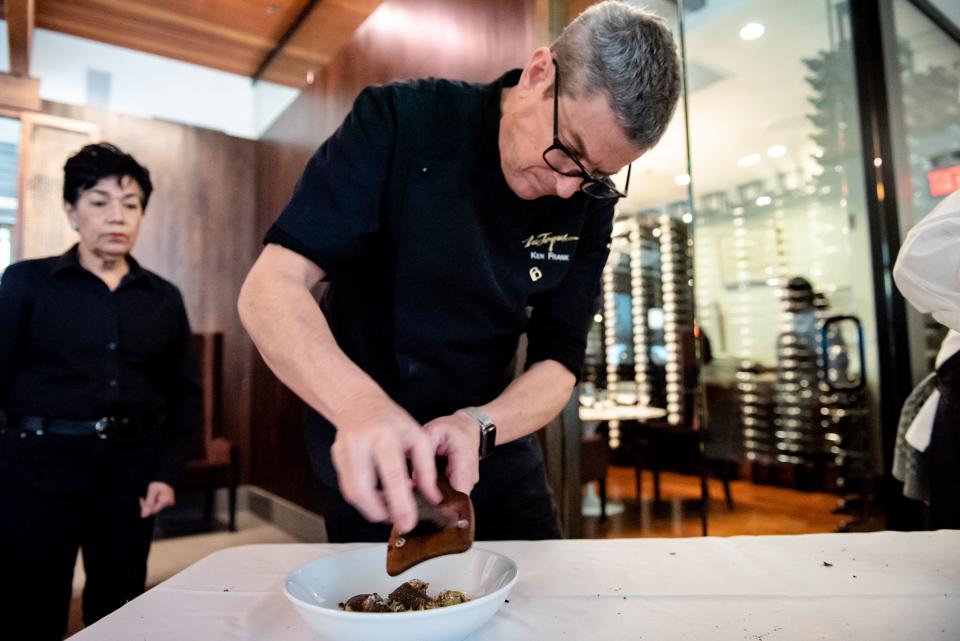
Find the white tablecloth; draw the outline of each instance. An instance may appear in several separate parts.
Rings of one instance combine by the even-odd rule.
[[[476,544],[511,556],[519,564],[520,578],[507,603],[470,641],[637,640],[859,641],[960,641],[960,531],[672,539],[576,540],[541,542],[483,542]],[[74,641],[110,640],[123,641],[305,641],[317,639],[282,594],[282,580],[289,571],[314,559],[355,545],[249,545],[213,553],[74,637]]]

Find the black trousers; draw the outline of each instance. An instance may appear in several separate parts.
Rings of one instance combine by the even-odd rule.
[[[552,492],[546,482],[545,471],[541,464],[515,482],[491,492],[485,492],[481,486],[472,493],[476,520],[475,540],[538,540],[562,538],[558,515]],[[391,525],[368,522],[361,514],[345,501],[336,488],[322,486],[321,490],[324,507],[323,513],[330,542],[386,542],[389,538]]]
[[[930,473],[930,515],[932,529],[960,529],[960,352],[943,362],[937,372],[937,385],[941,395],[932,432],[930,444],[925,454]]]
[[[66,632],[75,560],[80,549],[86,578],[83,594],[83,620],[88,626],[143,592],[154,519],[140,519],[139,498],[145,495],[144,462],[150,444],[137,437],[121,437],[111,440],[75,436],[20,434],[9,430],[0,434],[0,616],[4,638],[19,641],[60,641]]]

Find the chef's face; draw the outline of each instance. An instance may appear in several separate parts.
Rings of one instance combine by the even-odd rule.
[[[555,67],[549,49],[541,48],[533,53],[517,86],[510,89],[510,98],[505,101],[499,136],[502,170],[507,183],[519,197],[528,200],[546,196],[568,198],[578,191],[583,181],[581,175],[569,176],[554,170],[544,161],[543,152],[553,144]],[[602,93],[588,96],[558,95],[557,131],[561,142],[590,174],[599,177],[611,176],[643,154],[631,143],[617,120],[606,95]],[[557,167],[576,171],[576,164],[570,161],[570,167]]]
[[[71,224],[79,234],[79,242],[87,251],[96,256],[106,258],[119,258],[131,252],[137,239],[143,214],[143,193],[137,181],[128,176],[120,177],[113,176],[100,179],[95,185],[81,192],[74,204],[65,203],[65,210]]]

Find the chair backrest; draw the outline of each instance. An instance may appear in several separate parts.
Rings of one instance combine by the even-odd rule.
[[[191,458],[204,458],[207,451],[207,445],[218,435],[217,431],[221,416],[221,387],[223,336],[221,332],[211,332],[209,333],[194,333],[191,338],[191,351],[198,374],[198,379],[202,392],[202,427],[191,450]]]

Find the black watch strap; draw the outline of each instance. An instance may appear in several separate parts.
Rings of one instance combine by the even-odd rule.
[[[492,454],[496,441],[496,426],[492,420],[482,411],[475,407],[467,407],[462,409],[477,421],[480,432],[479,453],[479,458],[483,459]]]

